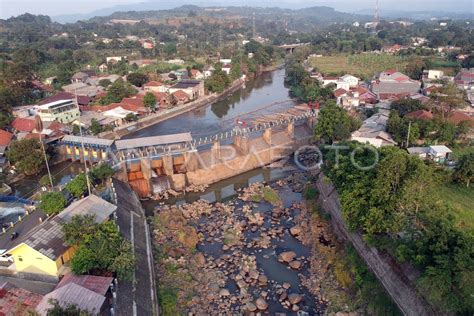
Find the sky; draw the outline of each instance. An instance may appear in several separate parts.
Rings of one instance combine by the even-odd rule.
[[[78,14],[89,13],[99,9],[109,8],[118,5],[134,4],[143,2],[166,3],[176,3],[178,6],[182,4],[193,4],[201,6],[207,6],[215,4],[223,4],[257,6],[261,6],[265,7],[269,6],[292,7],[297,8],[321,5],[333,7],[337,10],[347,12],[370,9],[374,7],[375,0],[206,0],[182,0],[178,1],[168,0],[0,0],[0,18],[6,18],[28,12],[34,14],[43,14],[53,16],[69,14]],[[474,14],[473,0],[379,0],[381,10],[425,11],[470,12]]]

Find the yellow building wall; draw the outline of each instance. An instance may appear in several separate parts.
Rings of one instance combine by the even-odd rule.
[[[44,255],[25,244],[21,244],[9,252],[13,257],[16,269],[19,272],[26,272],[30,273],[43,274],[55,276],[57,275],[58,269],[56,262],[50,259]]]
[[[72,258],[76,250],[76,247],[70,247],[63,255],[58,258],[57,259],[55,263],[58,270],[59,270],[62,265],[69,262]]]

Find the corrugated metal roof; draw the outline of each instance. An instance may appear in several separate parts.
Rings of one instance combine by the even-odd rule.
[[[91,145],[108,146],[108,147],[112,146],[112,145],[114,141],[112,140],[93,137],[85,137],[70,135],[66,135],[63,139],[64,142],[68,142],[80,144],[84,141],[84,144]]]
[[[95,195],[90,195],[82,199],[74,202],[60,213],[57,216],[68,222],[76,215],[94,215],[97,223],[101,223],[107,220],[110,216],[117,208],[115,205],[110,203]]]
[[[89,275],[76,275],[72,273],[69,273],[64,276],[56,287],[56,289],[60,288],[67,285],[67,284],[74,283],[97,293],[105,296],[110,286],[113,281],[113,277],[109,277]]]
[[[123,140],[117,140],[115,143],[118,150],[137,148],[162,145],[173,144],[188,142],[192,141],[191,133],[187,132],[187,133],[176,134],[147,137],[138,138]]]
[[[44,296],[40,303],[38,304],[37,309],[40,315],[47,315],[48,308],[51,308],[50,300],[56,300],[61,307],[66,307],[70,305],[76,305],[78,309],[86,311],[92,315],[98,315],[105,301],[105,297],[85,288],[74,283],[70,283],[53,291]]]

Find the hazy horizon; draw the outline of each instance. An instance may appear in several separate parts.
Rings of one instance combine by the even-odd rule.
[[[327,6],[335,8],[336,10],[346,12],[366,10],[373,10],[375,0],[358,0],[354,1],[348,0],[277,0],[272,1],[268,0],[255,1],[247,0],[211,0],[207,1],[199,0],[177,0],[173,1],[163,0],[102,0],[99,2],[95,0],[76,0],[73,7],[70,3],[63,0],[0,0],[0,18],[4,19],[12,16],[16,16],[27,12],[33,14],[42,14],[52,16],[83,14],[89,14],[95,11],[105,9],[113,9],[120,10],[121,7],[126,10],[140,10],[140,4],[144,4],[151,5],[165,9],[177,7],[186,4],[198,5],[203,7],[219,5],[275,7],[292,8],[300,8],[314,6]],[[457,0],[455,7],[452,0],[379,0],[380,10],[421,11],[444,11],[451,13],[473,13],[473,1],[469,0]]]

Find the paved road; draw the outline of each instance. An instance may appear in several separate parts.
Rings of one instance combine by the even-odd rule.
[[[46,216],[41,210],[37,209],[31,213],[27,216],[19,223],[12,229],[11,227],[7,232],[7,234],[0,235],[0,249],[10,249],[18,244],[23,238],[26,234],[28,232],[33,228],[37,226],[40,222],[40,218],[45,219]],[[19,233],[19,237],[11,242],[10,238],[10,234],[14,231]]]
[[[134,278],[134,282],[119,283],[117,296],[118,310],[118,315],[124,315],[128,316],[132,315],[145,316],[158,315],[158,308],[156,296],[156,288],[154,275],[153,256],[151,249],[151,243],[149,231],[144,211],[136,195],[126,183],[113,179],[113,183],[117,194],[117,209],[118,224],[123,235],[132,242],[134,252],[137,260],[135,265]]]

